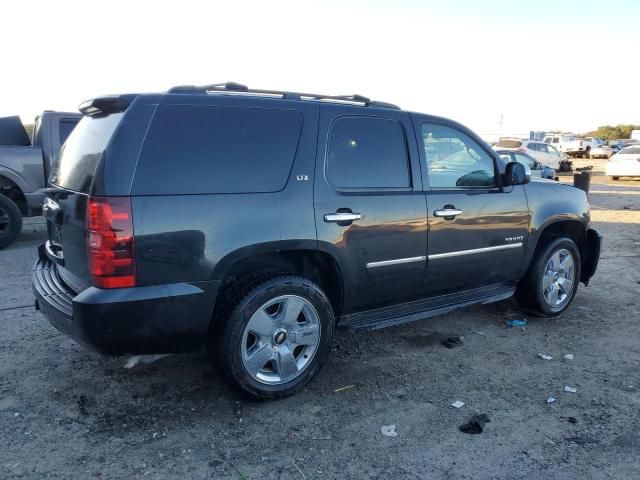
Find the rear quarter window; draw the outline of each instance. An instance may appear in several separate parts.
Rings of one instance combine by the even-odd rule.
[[[291,170],[300,137],[303,120],[302,114],[294,110],[265,109],[257,108],[180,105],[165,105],[159,107],[152,122],[140,155],[133,185],[133,194],[198,194],[221,193],[263,193],[280,191],[285,187]]]

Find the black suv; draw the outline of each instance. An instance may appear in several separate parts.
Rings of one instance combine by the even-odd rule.
[[[359,96],[333,96],[249,89],[236,83],[198,86],[174,87],[166,93],[98,97],[79,106],[84,116],[67,141],[50,180],[44,207],[49,239],[41,248],[32,274],[36,305],[55,327],[95,350],[109,355],[184,352],[206,345],[212,360],[236,386],[257,397],[277,397],[292,393],[311,381],[326,360],[336,325],[357,329],[375,329],[421,319],[463,306],[502,300],[515,294],[524,309],[540,316],[557,316],[570,305],[580,281],[586,284],[596,270],[602,237],[590,227],[589,205],[585,193],[568,185],[531,181],[526,165],[501,162],[497,154],[466,127],[443,118],[403,111],[395,106]]]

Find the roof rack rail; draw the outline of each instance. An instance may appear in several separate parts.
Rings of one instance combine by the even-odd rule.
[[[274,90],[256,89],[251,89],[245,85],[233,82],[228,82],[199,86],[190,85],[176,86],[169,89],[168,93],[188,94],[193,93],[212,94],[210,93],[232,94],[262,96],[274,96],[285,99],[298,100],[305,100],[331,102],[361,105],[367,107],[375,107],[395,109],[400,109],[400,107],[390,103],[377,101],[373,101],[367,97],[358,94],[348,95],[328,95]]]

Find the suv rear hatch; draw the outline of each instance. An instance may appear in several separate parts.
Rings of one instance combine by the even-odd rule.
[[[59,159],[53,170],[43,207],[43,214],[47,222],[48,240],[44,246],[48,258],[56,264],[60,277],[74,291],[79,292],[92,285],[108,288],[116,286],[129,286],[131,278],[121,284],[101,281],[100,275],[119,271],[116,264],[120,260],[128,261],[133,269],[133,249],[126,260],[128,247],[132,247],[133,237],[131,222],[130,199],[126,197],[90,197],[95,173],[110,141],[123,116],[126,105],[119,103],[113,112],[95,103],[103,99],[97,99],[80,107],[85,115],[68,138],[60,152]],[[117,253],[124,248],[125,252]]]

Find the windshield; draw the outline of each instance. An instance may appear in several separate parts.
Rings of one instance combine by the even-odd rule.
[[[640,147],[636,146],[632,147],[629,147],[625,148],[618,153],[620,154],[640,154]]]
[[[83,117],[67,139],[60,152],[59,160],[55,166],[50,179],[52,184],[71,190],[83,193],[89,193],[94,174],[99,160],[119,122],[124,113],[117,113],[101,118]]]

